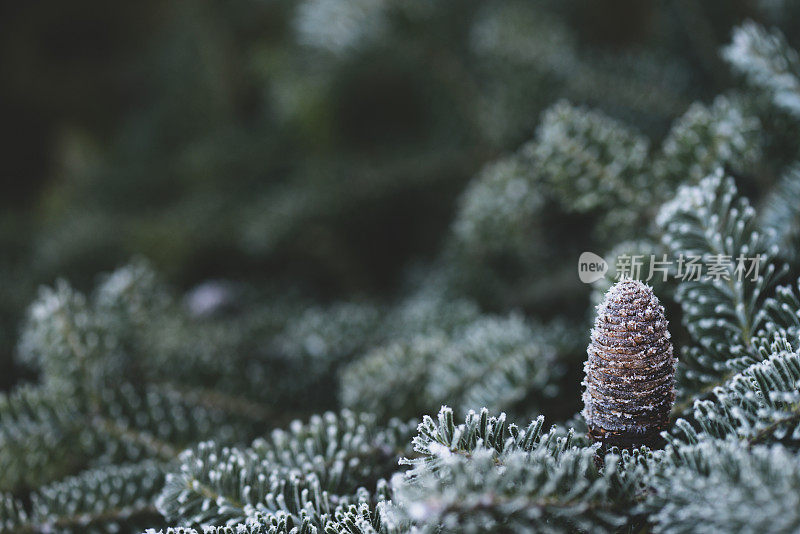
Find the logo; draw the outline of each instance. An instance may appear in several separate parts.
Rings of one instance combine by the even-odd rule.
[[[603,279],[608,269],[608,264],[603,258],[591,252],[584,252],[579,256],[578,267],[578,275],[582,283],[590,284]]]

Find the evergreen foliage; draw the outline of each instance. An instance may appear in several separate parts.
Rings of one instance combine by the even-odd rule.
[[[796,291],[793,286],[776,286],[775,295],[767,299],[760,313],[765,324],[764,331],[760,332],[762,336],[769,333],[784,334],[793,345],[797,346],[800,342],[800,315],[798,311],[800,304]]]
[[[321,529],[328,528],[331,523],[350,521],[349,515],[373,514],[378,523],[382,512],[375,509],[376,500],[387,493],[386,484],[381,478],[390,475],[395,468],[397,458],[405,449],[410,432],[408,426],[394,420],[386,429],[376,429],[374,417],[345,412],[338,415],[330,413],[314,417],[306,424],[294,421],[288,431],[275,430],[268,439],[257,440],[247,449],[221,447],[209,441],[181,454],[179,472],[168,476],[164,490],[157,502],[159,509],[168,519],[194,525],[212,526],[250,522],[264,526],[282,522],[301,525],[307,523]],[[362,512],[362,506],[367,506],[370,511]]]
[[[107,263],[145,250],[165,274],[139,258],[100,278],[93,290],[79,277],[45,286],[27,310],[15,349],[18,384],[0,395],[0,531],[28,533],[397,534],[463,532],[792,532],[800,528],[800,287],[785,284],[800,277],[797,201],[800,151],[788,126],[800,116],[800,65],[791,35],[749,21],[737,27],[722,55],[747,84],[715,83],[711,92],[685,84],[702,62],[704,76],[727,80],[711,35],[733,23],[712,21],[704,6],[676,11],[650,5],[661,29],[691,25],[695,59],[681,61],[682,37],[661,50],[646,42],[616,54],[590,42],[611,38],[572,31],[580,22],[552,2],[307,1],[232,8],[219,33],[207,31],[189,71],[158,79],[172,95],[209,96],[165,101],[131,122],[126,136],[82,168],[84,144],[77,139],[53,196],[89,198],[84,206],[57,203],[28,252],[38,266],[21,288],[60,272],[85,273],[80,263],[108,246]],[[626,257],[642,256],[641,279],[664,254],[674,261],[666,276],[650,280],[666,312],[679,361],[679,397],[660,447],[605,451],[592,442],[577,411],[591,300],[597,303]],[[212,29],[218,6],[184,5],[165,24],[177,42]],[[579,284],[574,261],[583,250],[605,254],[611,272],[592,287]],[[217,260],[245,281],[209,280],[180,296]],[[120,207],[166,193],[173,185],[181,196],[145,212]],[[717,273],[683,278],[691,255]],[[276,24],[273,37],[250,37],[261,19]],[[0,286],[0,305],[28,297]],[[0,275],[19,272],[20,266],[0,257]],[[228,46],[247,66],[226,64]],[[173,42],[166,49],[180,57],[185,47]],[[407,229],[389,233],[399,219]]]
[[[681,440],[688,443],[694,443],[706,438],[725,438],[733,436],[752,444],[768,441],[792,443],[796,445],[800,436],[800,408],[798,390],[800,379],[800,357],[783,336],[778,336],[770,342],[764,341],[759,350],[765,355],[763,361],[751,365],[735,375],[722,386],[715,388],[710,400],[698,400],[694,402],[692,418],[694,426],[681,419],[675,422],[675,432]]]
[[[585,438],[555,426],[543,434],[544,419],[540,416],[523,429],[507,421],[505,415],[490,417],[486,408],[479,413],[469,412],[463,424],[456,424],[451,408],[442,408],[436,420],[425,416],[413,441],[418,457],[404,461],[414,467],[395,482],[396,502],[400,516],[423,531],[478,532],[507,528],[516,532],[531,532],[547,529],[554,531],[611,531],[627,523],[626,509],[635,501],[648,452],[640,451],[634,458],[627,454],[624,459],[615,454],[606,455],[602,470],[596,464],[597,447],[588,445]]]
[[[123,525],[137,524],[142,527],[153,521],[157,515],[152,503],[163,484],[165,465],[149,460],[138,463],[110,466],[86,471],[77,476],[67,478],[58,482],[43,486],[30,495],[31,503],[29,512],[10,495],[4,495],[4,512],[0,526],[10,532],[59,532],[63,531],[88,532],[107,532]]]
[[[544,326],[529,326],[517,315],[506,318],[484,317],[467,324],[448,335],[442,332],[417,336],[374,349],[342,372],[341,388],[343,405],[353,409],[374,411],[383,416],[413,417],[432,410],[444,403],[450,403],[462,411],[477,404],[495,410],[514,410],[523,405],[529,410],[537,396],[540,402],[556,397],[564,368],[556,359],[557,349],[547,338],[554,338],[565,330],[554,325],[555,331],[547,332]]]
[[[709,105],[695,103],[690,106],[686,113],[675,121],[662,144],[660,158],[653,171],[663,184],[672,185],[684,182],[698,182],[719,167],[729,168],[741,172],[747,172],[761,157],[761,125],[759,119],[748,112],[741,98],[720,95]]]
[[[595,111],[572,106],[565,102],[558,102],[543,114],[535,142],[530,148],[530,155],[542,174],[545,181],[551,185],[568,210],[586,211],[613,205],[621,207],[634,203],[645,204],[650,201],[644,170],[649,150],[647,138],[614,120]]]
[[[794,490],[799,476],[796,453],[779,445],[744,448],[739,442],[715,440],[683,447],[680,451],[667,451],[673,455],[657,473],[653,486],[654,495],[647,504],[655,512],[650,516],[655,532],[673,533],[682,532],[793,532],[800,524],[800,517],[797,512],[797,495]]]
[[[770,238],[777,246],[779,257],[791,264],[793,268],[797,267],[800,260],[797,256],[798,244],[800,244],[800,209],[794,200],[800,196],[800,167],[795,165],[790,167],[785,171],[773,190],[764,201],[762,216],[762,223]]]
[[[683,372],[684,396],[716,384],[729,373],[734,366],[757,361],[759,357],[752,340],[761,327],[759,310],[767,293],[771,290],[778,275],[773,259],[778,252],[755,227],[755,211],[745,198],[739,198],[733,181],[720,169],[696,185],[683,185],[674,199],[663,207],[657,218],[663,233],[663,242],[678,261],[683,254],[685,280],[680,283],[675,298],[683,307],[684,323],[697,346],[685,351]],[[715,272],[697,275],[689,271],[692,257],[715,267]],[[758,269],[753,261],[756,257]]]
[[[724,56],[734,69],[744,75],[751,84],[765,92],[773,101],[775,105],[795,116],[800,115],[800,81],[798,77],[800,70],[800,60],[796,51],[789,46],[781,32],[777,30],[768,30],[752,22],[747,22],[734,31],[732,43],[723,50]]]

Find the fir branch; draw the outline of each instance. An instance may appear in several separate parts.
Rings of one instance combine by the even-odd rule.
[[[277,338],[276,343],[280,351],[288,359],[295,360],[294,365],[303,369],[305,373],[313,372],[323,374],[329,370],[332,365],[353,355],[367,346],[377,330],[380,323],[380,309],[367,304],[349,303],[339,303],[328,308],[314,307],[306,309],[300,316],[288,322],[284,330]]]
[[[381,327],[384,337],[389,340],[400,341],[418,335],[441,334],[448,335],[470,324],[481,316],[480,309],[474,301],[462,297],[455,298],[447,294],[445,288],[448,281],[438,272],[431,273],[423,272],[425,279],[410,295],[391,308],[385,318]]]
[[[602,472],[596,465],[596,447],[579,446],[584,438],[574,439],[572,430],[565,432],[554,427],[549,433],[542,435],[543,418],[536,419],[525,429],[506,423],[504,415],[489,418],[488,411],[468,413],[464,423],[456,425],[451,409],[443,407],[436,421],[426,415],[413,442],[418,457],[402,461],[414,467],[403,476],[398,475],[394,480],[396,510],[400,516],[425,532],[480,532],[502,528],[517,532],[533,532],[544,528],[554,531],[588,530],[611,531],[630,521],[625,509],[637,500],[645,463],[629,456],[606,455]]]
[[[555,341],[564,331],[557,323],[549,326],[527,324],[519,315],[505,317],[483,316],[454,330],[449,336],[442,332],[414,336],[374,349],[344,369],[341,380],[341,399],[345,406],[359,410],[371,410],[383,417],[415,417],[447,402],[465,410],[472,406],[485,406],[494,410],[514,410],[524,400],[526,410],[555,396],[558,391],[558,382],[564,373],[564,366],[557,359]]]
[[[749,21],[734,29],[732,43],[724,48],[722,54],[735,70],[744,75],[750,84],[760,89],[770,96],[774,105],[796,117],[800,116],[800,60],[796,51],[789,47],[784,37],[777,29],[767,30],[751,21]]]
[[[530,157],[543,179],[557,194],[567,210],[581,212],[614,205],[618,208],[635,204],[647,206],[651,199],[652,190],[647,179],[646,164],[649,151],[649,140],[637,132],[599,112],[573,106],[562,100],[544,113],[534,141],[523,150]]]
[[[26,386],[6,395],[0,395],[0,469],[3,474],[0,491],[18,491],[22,489],[32,489],[67,475],[86,466],[90,458],[102,449],[102,441],[92,429],[83,424],[84,407],[71,396],[39,387]]]
[[[407,340],[395,341],[383,346],[372,349],[365,355],[343,369],[340,379],[340,399],[343,406],[355,410],[370,410],[383,419],[393,416],[412,418],[430,408],[431,400],[427,390],[431,369],[435,361],[447,349],[449,342],[448,336],[440,334],[416,335]]]
[[[761,125],[759,119],[745,111],[740,98],[721,95],[716,97],[710,105],[695,103],[680,117],[676,119],[662,144],[660,153],[654,164],[654,173],[661,187],[668,191],[670,184],[698,182],[721,166],[742,172],[747,170],[760,160],[761,152]]]
[[[386,501],[381,501],[375,506],[361,500],[358,504],[339,505],[330,513],[315,519],[304,514],[300,518],[282,511],[272,514],[257,514],[246,522],[230,526],[203,527],[202,534],[323,534],[400,534],[408,531],[404,528],[396,526],[386,510]],[[201,534],[197,529],[185,527],[176,527],[163,530],[148,529],[144,534]],[[362,493],[361,498],[367,497]]]
[[[383,430],[376,429],[374,418],[345,411],[338,415],[331,413],[314,417],[307,423],[293,422],[287,431],[275,430],[269,439],[258,440],[248,449],[222,447],[213,443],[204,443],[182,454],[180,471],[169,475],[163,492],[157,501],[159,509],[168,519],[192,525],[219,525],[244,521],[258,514],[286,513],[298,519],[308,516],[320,526],[332,514],[336,505],[356,502],[362,486],[375,486],[380,478],[391,473],[410,429],[396,421]]]
[[[162,485],[165,465],[148,460],[137,464],[111,466],[85,471],[76,476],[43,487],[32,493],[29,510],[7,496],[3,498],[5,503],[0,516],[0,526],[4,526],[4,531],[24,533],[69,532],[85,532],[99,525],[110,528],[137,515],[153,515],[155,511],[151,503]]]
[[[774,295],[766,300],[759,314],[759,324],[763,325],[759,334],[763,336],[774,335],[785,335],[794,346],[800,344],[800,296],[800,279],[797,283],[797,290],[791,286],[777,286]]]
[[[678,443],[696,443],[705,439],[728,438],[734,437],[750,445],[766,442],[783,442],[796,446],[800,441],[800,393],[797,388],[800,383],[800,353],[794,350],[785,338],[778,336],[770,342],[763,341],[760,348],[766,355],[763,361],[753,364],[735,375],[722,386],[715,388],[710,399],[694,401],[692,424],[682,420],[677,421],[670,440],[674,445]]]
[[[255,402],[241,396],[229,395],[211,388],[198,388],[180,384],[167,383],[158,385],[169,392],[182,398],[188,404],[202,407],[209,410],[213,410],[235,415],[242,418],[260,422],[268,422],[274,425],[294,419],[290,416],[286,421],[287,416],[277,411],[274,407]]]
[[[536,240],[531,230],[537,228],[540,223],[540,212],[546,200],[537,186],[538,177],[531,166],[518,153],[487,165],[471,182],[460,198],[459,210],[453,225],[454,238],[462,253],[475,257],[484,257],[513,251],[519,254],[532,255],[536,250]]]
[[[457,333],[455,340],[438,358],[432,367],[427,389],[431,398],[438,404],[450,401],[459,409],[465,410],[473,406],[484,406],[494,410],[513,410],[516,404],[530,395],[532,400],[537,396],[542,401],[555,396],[558,390],[558,382],[565,369],[557,360],[557,355],[544,326],[527,324],[520,316],[512,315],[506,318],[487,317],[476,321]],[[531,408],[532,402],[525,409]]]
[[[779,445],[768,447],[762,445],[745,448],[735,441],[703,440],[693,445],[684,445],[678,449],[668,448],[666,457],[660,469],[654,471],[649,481],[652,486],[652,493],[646,506],[651,512],[649,518],[656,533],[696,532],[702,533],[723,532],[792,532],[800,528],[800,504],[796,489],[800,481],[800,466],[794,453]]]
[[[800,267],[800,208],[796,200],[800,195],[800,164],[795,163],[784,171],[778,183],[764,200],[760,213],[760,220],[771,242],[777,246],[778,254],[795,268]]]
[[[675,260],[684,257],[684,279],[679,283],[676,298],[683,308],[683,321],[696,345],[684,351],[679,373],[682,398],[701,391],[708,391],[744,366],[759,360],[760,355],[753,344],[753,338],[761,327],[760,307],[780,273],[773,262],[775,250],[755,227],[755,212],[746,199],[738,197],[734,182],[719,170],[695,186],[683,186],[674,199],[661,208],[657,221],[663,233],[662,240]],[[699,258],[702,263],[719,265],[723,272],[718,276],[689,274],[685,267],[691,257]],[[752,258],[758,261],[758,273],[747,271],[753,268]]]
[[[18,353],[21,361],[41,371],[43,383],[49,388],[60,389],[71,395],[93,396],[95,387],[112,375],[116,375],[121,362],[114,354],[105,354],[103,339],[90,305],[85,296],[73,290],[65,280],[59,280],[54,288],[41,288],[38,299],[29,308],[28,320],[22,333]]]
[[[613,457],[606,457],[606,465],[602,473],[595,468],[595,451],[591,449],[570,449],[555,457],[518,451],[503,456],[500,468],[489,451],[480,450],[468,459],[453,455],[435,472],[428,471],[419,475],[411,482],[399,483],[396,490],[397,505],[401,513],[425,532],[483,532],[506,529],[512,532],[571,532],[575,531],[612,532],[628,523],[627,509],[634,500],[638,487],[637,477],[620,475]]]

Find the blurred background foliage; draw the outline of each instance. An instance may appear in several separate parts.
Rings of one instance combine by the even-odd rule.
[[[20,322],[38,287],[62,275],[83,291],[92,287],[97,275],[141,254],[181,292],[210,279],[237,281],[247,303],[294,296],[323,304],[345,298],[387,303],[421,280],[475,299],[484,310],[505,313],[513,309],[548,318],[563,312],[584,316],[590,290],[574,277],[574,260],[584,248],[601,252],[636,235],[613,221],[598,225],[603,199],[556,201],[569,191],[524,195],[537,221],[512,220],[498,232],[509,242],[524,240],[526,253],[507,256],[504,242],[469,237],[487,228],[469,222],[501,209],[470,200],[469,191],[499,183],[488,178],[467,186],[471,178],[497,173],[503,181],[513,166],[525,166],[525,142],[535,137],[544,110],[562,98],[597,109],[632,129],[622,143],[638,144],[640,135],[660,144],[672,122],[698,100],[706,102],[733,85],[733,78],[718,52],[730,39],[732,27],[747,18],[779,27],[796,48],[800,9],[781,1],[581,0],[498,1],[454,0],[251,0],[114,3],[88,0],[4,3],[0,9],[0,114],[4,140],[0,145],[0,389],[8,389],[28,372],[12,363]],[[774,181],[782,162],[792,159],[781,139],[770,139],[774,164],[752,168],[744,185]],[[473,242],[496,245],[498,250],[474,250]],[[576,127],[579,131],[609,128],[591,124]],[[552,113],[572,114],[570,107],[557,107]],[[724,113],[724,102],[706,113]]]

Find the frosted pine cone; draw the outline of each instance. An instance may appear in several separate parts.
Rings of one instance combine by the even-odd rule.
[[[597,316],[587,351],[583,398],[585,406],[583,412],[591,437],[606,447],[615,446],[629,448],[641,445],[652,445],[667,425],[669,414],[674,401],[675,359],[663,307],[649,286],[637,280],[623,279],[610,288],[603,301],[597,308]]]

